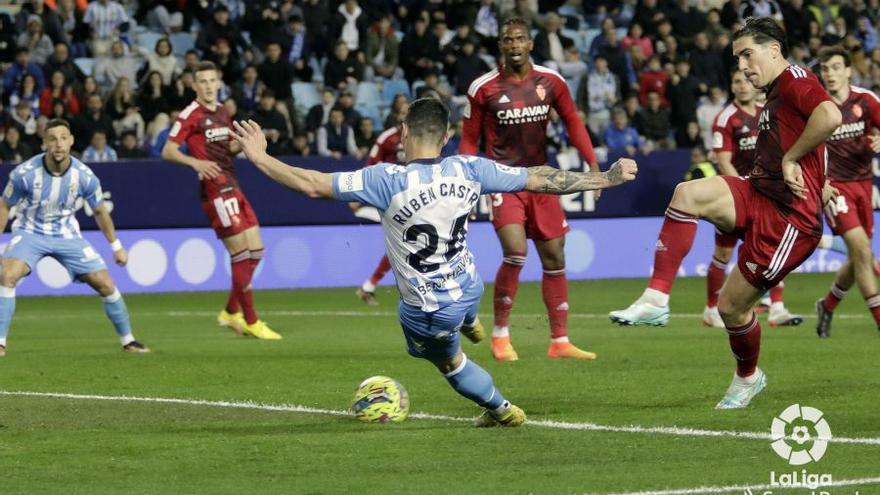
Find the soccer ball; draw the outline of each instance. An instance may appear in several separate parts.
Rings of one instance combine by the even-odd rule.
[[[355,392],[351,410],[357,419],[366,422],[378,422],[382,423],[391,422],[399,423],[405,420],[410,408],[410,403],[407,392],[401,384],[394,379],[384,376],[374,376],[363,380]]]

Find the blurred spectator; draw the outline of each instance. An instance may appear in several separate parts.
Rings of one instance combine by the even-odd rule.
[[[246,14],[244,28],[250,32],[252,45],[260,51],[265,53],[268,49],[271,43],[277,43],[282,44],[285,40],[285,36],[283,32],[285,19],[280,9],[285,5],[276,0],[259,0],[252,3]]]
[[[451,89],[448,84],[440,81],[439,76],[435,71],[427,73],[424,80],[425,84],[417,89],[415,97],[417,98],[428,97],[433,97],[442,101],[445,105],[449,106],[451,95]]]
[[[783,23],[783,15],[781,7],[776,0],[745,0],[741,7],[740,17],[744,19],[750,17],[770,17],[779,23]]]
[[[596,55],[604,57],[607,61],[609,69],[618,79],[620,93],[625,96],[632,90],[637,90],[638,86],[636,75],[633,69],[626,52],[618,40],[616,32],[613,28],[603,32],[604,42],[598,49]]]
[[[82,152],[82,160],[87,163],[108,162],[119,160],[116,152],[112,147],[108,145],[108,136],[103,130],[95,130],[92,134],[89,146]]]
[[[609,124],[611,116],[610,110],[618,102],[618,82],[616,76],[609,71],[607,61],[604,56],[598,55],[594,62],[594,67],[588,77],[589,111],[589,118],[588,125],[594,133],[601,135]]]
[[[324,84],[329,87],[339,90],[343,90],[355,87],[357,83],[363,79],[363,65],[358,61],[357,54],[351,53],[345,41],[339,40],[335,45],[333,56],[328,58],[324,71]]]
[[[717,9],[712,9],[707,14],[707,26],[704,32],[705,32],[709,40],[709,45],[717,50],[718,47],[718,41],[721,36],[730,36],[730,31],[721,24],[721,20],[720,11]]]
[[[666,18],[665,14],[657,5],[657,0],[642,0],[639,4],[634,15],[633,22],[638,24],[643,27],[645,34],[649,37],[656,34],[656,30],[661,21]]]
[[[302,15],[306,28],[306,32],[310,42],[315,51],[319,53],[326,53],[329,47],[326,37],[327,27],[329,23],[330,16],[329,3],[325,0],[304,0],[301,5]]]
[[[113,120],[118,120],[122,118],[126,115],[126,108],[136,106],[136,97],[132,90],[130,81],[124,77],[118,79],[107,97],[105,108],[106,114]]]
[[[554,70],[558,70],[559,65],[565,61],[565,49],[574,45],[573,40],[560,34],[561,22],[560,17],[554,12],[550,12],[545,16],[544,26],[534,38],[533,58],[540,64],[544,64]]]
[[[686,60],[682,59],[677,62],[675,68],[675,73],[671,76],[669,84],[667,88],[667,96],[670,102],[671,118],[672,125],[678,129],[684,128],[688,122],[696,119],[696,104],[699,93],[699,84],[690,74],[690,63]]]
[[[332,19],[330,30],[330,38],[336,40],[342,41],[350,51],[355,52],[361,49],[366,40],[366,34],[368,23],[368,19],[359,5],[357,0],[344,0],[339,6]]]
[[[462,24],[457,27],[454,35],[450,42],[446,44],[442,51],[442,55],[444,63],[444,72],[450,80],[454,78],[454,69],[457,58],[463,53],[463,47],[466,42],[470,42],[474,48],[479,47],[479,41],[476,36],[472,33],[469,24]],[[476,50],[472,49],[471,54]]]
[[[559,65],[558,70],[563,77],[567,80],[577,81],[588,72],[588,65],[581,59],[580,54],[575,46],[570,46],[565,51],[565,60]]]
[[[254,112],[251,118],[255,121],[262,127],[268,143],[267,149],[270,154],[277,155],[282,155],[287,153],[290,147],[288,125],[283,114],[276,110],[276,102],[274,94],[271,90],[267,89],[261,97],[258,108]]]
[[[589,53],[591,57],[595,57],[598,53],[599,49],[603,47],[606,43],[605,35],[610,31],[615,31],[616,27],[612,18],[607,17],[602,20],[599,35],[593,39],[589,48]]]
[[[68,112],[65,104],[62,100],[58,99],[52,99],[51,106],[49,114],[47,115],[48,119],[64,119],[70,122],[75,117]]]
[[[461,95],[466,94],[471,83],[476,79],[490,70],[489,66],[480,56],[475,53],[475,44],[472,40],[467,40],[463,43],[461,53],[455,57],[453,76],[456,92]]]
[[[292,143],[292,147],[291,154],[294,156],[311,156],[311,150],[307,136],[303,134],[296,134],[293,138]]]
[[[86,101],[86,107],[80,115],[73,121],[74,145],[74,149],[81,151],[90,142],[93,131],[101,130],[112,141],[115,135],[112,120],[108,117],[104,111],[104,106],[100,96],[96,94],[91,94]]]
[[[702,146],[696,145],[691,147],[691,165],[683,180],[688,181],[717,175],[718,173],[713,164],[708,160],[706,151]]]
[[[647,104],[638,114],[634,123],[638,133],[651,143],[652,147],[663,148],[671,148],[673,144],[669,138],[670,134],[670,110],[661,107],[661,102],[659,94],[655,91],[649,91],[647,95]]]
[[[126,52],[126,46],[120,41],[114,41],[111,46],[111,52],[110,57],[102,57],[97,60],[93,70],[93,74],[100,85],[107,87],[113,87],[120,78],[127,78],[136,87],[137,74],[144,60],[144,54],[136,47],[132,51]]]
[[[306,81],[312,80],[313,70],[309,65],[309,60],[312,55],[312,49],[310,40],[306,33],[305,26],[302,18],[298,15],[293,15],[289,18],[287,27],[285,31],[286,41],[284,50],[287,55],[287,61],[293,66],[295,79]]]
[[[39,66],[30,60],[30,51],[25,47],[18,47],[15,52],[15,61],[5,72],[3,76],[3,83],[6,94],[12,93],[19,85],[21,80],[25,74],[31,74],[36,80],[37,91],[41,91],[45,85],[45,81],[43,73]]]
[[[877,29],[872,24],[870,18],[863,16],[857,20],[857,28],[855,35],[858,40],[861,44],[863,50],[868,53],[873,52],[878,46],[878,40]]]
[[[628,121],[632,124],[635,120],[638,113],[641,107],[637,95],[630,95],[624,100],[623,107],[627,115]]]
[[[139,145],[139,141],[135,133],[131,131],[126,131],[121,135],[119,148],[117,154],[119,159],[142,159],[149,158],[149,154],[141,147]]]
[[[13,61],[17,45],[15,35],[15,31],[11,28],[12,24],[8,16],[0,14],[0,63],[2,66],[1,70]]]
[[[96,79],[92,76],[87,76],[84,81],[82,87],[81,91],[79,93],[80,106],[82,110],[82,108],[88,100],[88,97],[94,94],[98,95],[100,99],[100,90],[97,83]]]
[[[42,68],[44,76],[53,74],[55,71],[59,71],[63,74],[65,82],[70,85],[80,86],[84,81],[85,75],[82,71],[71,59],[68,45],[62,42],[55,44],[53,53],[49,58]]]
[[[673,35],[664,36],[662,43],[663,47],[661,59],[664,65],[671,64],[675,64],[680,60],[684,59],[683,55],[679,52],[679,45],[678,38]]]
[[[19,35],[17,42],[19,46],[26,47],[30,50],[31,60],[36,64],[41,65],[45,63],[53,52],[54,48],[52,41],[43,31],[43,26],[41,18],[36,15],[32,15],[28,18],[26,30]]]
[[[16,32],[23,33],[30,29],[31,17],[36,17],[42,25],[42,30],[49,38],[53,42],[70,41],[63,29],[63,23],[61,18],[53,9],[46,6],[44,0],[30,0],[23,3],[20,10],[16,15],[15,22]]]
[[[49,86],[45,88],[40,95],[39,108],[39,112],[43,115],[50,116],[52,112],[53,100],[60,100],[64,105],[65,109],[65,113],[76,115],[80,113],[80,102],[73,89],[67,82],[64,75],[60,70],[51,73]]]
[[[703,32],[696,34],[694,41],[694,47],[689,56],[689,61],[691,68],[691,73],[700,86],[700,91],[704,93],[708,91],[709,86],[717,85],[715,86],[727,87],[729,86],[720,54],[710,47],[708,36]]]
[[[349,155],[361,158],[360,153],[356,145],[353,129],[344,122],[344,116],[342,110],[338,108],[332,109],[328,119],[328,123],[319,128],[316,139],[318,155],[325,157],[331,157],[336,159],[340,159],[344,156]]]
[[[125,115],[121,118],[113,121],[113,127],[116,135],[120,135],[125,132],[134,132],[139,142],[142,142],[144,138],[146,129],[146,124],[137,107],[133,105],[125,106]]]
[[[138,4],[138,9],[135,15],[135,19],[152,31],[167,33],[178,32],[182,30],[184,25],[184,17],[176,0],[141,0]]]
[[[141,85],[137,99],[137,105],[145,122],[150,123],[155,119],[157,115],[164,113],[166,114],[171,111],[171,102],[170,87],[164,84],[162,75],[157,71],[152,71],[147,74],[144,84]]]
[[[123,6],[114,0],[99,0],[89,3],[82,21],[90,28],[90,47],[93,57],[103,57],[110,51],[112,43],[117,40],[120,34],[128,29],[130,20]]]
[[[548,149],[556,153],[561,153],[566,151],[570,145],[569,135],[565,124],[561,119],[558,113],[555,109],[551,108],[548,117],[548,123],[546,133],[548,141]]]
[[[474,24],[474,31],[481,36],[481,41],[484,47],[488,49],[492,53],[497,52],[497,40],[499,33],[499,13],[494,0],[480,0],[480,4]]]
[[[819,0],[806,7],[813,15],[819,27],[825,27],[832,26],[834,21],[838,16],[840,12],[840,7],[839,3],[828,0]]]
[[[26,144],[32,150],[40,150],[42,143],[38,133],[37,119],[38,115],[27,101],[19,101],[15,106],[10,105],[13,109],[11,116],[10,126],[17,127],[20,134],[20,140]]]
[[[627,113],[624,109],[618,107],[613,110],[613,124],[606,129],[604,135],[604,141],[610,155],[614,155],[625,154],[629,156],[633,156],[637,153],[640,143],[640,138],[635,128],[630,126]]]
[[[445,47],[455,36],[455,32],[450,30],[444,19],[434,19],[432,26],[432,32],[437,39],[441,50],[442,51]]]
[[[249,45],[242,35],[238,24],[230,22],[230,15],[229,10],[224,4],[218,3],[214,10],[212,20],[202,27],[196,39],[195,46],[204,53],[210,53],[213,47],[220,38],[225,39],[229,45],[233,53],[238,54],[249,48]]]
[[[243,112],[238,106],[236,102],[233,98],[228,98],[223,102],[223,106],[227,109],[228,114],[229,114],[232,121],[240,121],[248,119],[249,114]]]
[[[421,17],[415,20],[413,27],[403,38],[400,49],[400,58],[405,77],[411,84],[418,79],[422,79],[427,72],[434,69],[440,58],[439,42],[433,34],[427,30],[427,22]]]
[[[707,99],[704,99],[697,110],[697,122],[700,128],[703,141],[702,146],[707,149],[712,149],[712,129],[715,118],[725,106],[727,102],[727,93],[720,86],[712,86],[709,90],[709,95]]]
[[[538,2],[529,0],[514,0],[514,6],[510,9],[506,10],[502,8],[502,21],[512,17],[522,18],[530,29],[536,27],[536,20],[538,16],[537,12],[538,6]]]
[[[346,91],[341,93],[336,106],[343,112],[344,122],[353,129],[356,127],[362,115],[355,109],[355,101],[351,92]]]
[[[621,41],[621,45],[627,50],[632,46],[640,46],[642,55],[646,59],[650,58],[654,53],[653,45],[651,39],[647,36],[644,33],[642,25],[637,22],[631,23],[626,36]]]
[[[56,10],[62,22],[62,27],[64,34],[63,40],[68,43],[72,57],[82,57],[87,55],[87,42],[89,38],[89,28],[83,21],[83,12],[76,8],[75,0],[58,0],[56,3]]]
[[[706,28],[706,16],[702,11],[691,5],[690,0],[677,0],[675,7],[672,8],[669,17],[673,27],[673,31],[685,41],[689,42],[696,34],[702,31]]]
[[[20,103],[25,103],[29,105],[34,115],[40,115],[40,95],[36,88],[36,78],[31,74],[25,74],[15,91],[9,97],[9,106],[14,108]]]
[[[228,86],[231,86],[240,80],[242,73],[241,64],[238,56],[232,50],[228,41],[224,38],[218,38],[212,47],[211,52],[206,58],[211,61],[214,62],[220,72],[222,81]]]
[[[393,27],[391,23],[392,17],[388,15],[380,18],[369,30],[366,37],[365,55],[368,66],[375,76],[390,78],[403,75],[399,67],[399,44]]]
[[[181,73],[187,71],[187,70],[194,73],[197,67],[201,60],[198,50],[192,49],[187,50],[183,58],[183,67]]]
[[[811,32],[811,23],[816,21],[813,15],[809,9],[805,8],[803,0],[788,0],[781,5],[787,37],[790,45],[801,43],[809,37]]]
[[[20,163],[32,157],[34,153],[32,148],[27,144],[21,141],[21,132],[17,126],[9,126],[6,130],[4,139],[0,144],[0,161],[6,163],[10,162],[15,163]]]
[[[294,68],[282,58],[281,43],[273,42],[267,45],[266,50],[266,59],[259,65],[258,70],[259,79],[265,84],[266,88],[271,89],[278,100],[285,101],[292,98],[292,92],[291,85],[294,80]]]
[[[358,123],[357,129],[355,133],[355,142],[361,156],[366,156],[372,147],[376,140],[377,134],[374,130],[374,125],[372,119],[363,116]]]
[[[395,97],[384,123],[384,129],[388,129],[396,126],[402,123],[407,113],[408,109],[409,101],[405,94],[397,94]]]
[[[232,90],[232,96],[235,100],[238,106],[243,112],[248,114],[252,112],[257,108],[261,94],[264,89],[264,85],[258,78],[258,72],[256,66],[249,65],[244,68],[241,80],[234,84]]]
[[[728,29],[733,29],[733,25],[743,20],[740,16],[741,9],[743,4],[743,0],[729,0],[721,7],[721,25]]]
[[[173,53],[172,45],[167,38],[161,38],[155,43],[154,51],[147,56],[147,72],[157,71],[160,74],[164,85],[170,85],[174,78],[180,73],[179,60]]]
[[[677,147],[682,149],[695,148],[703,148],[704,141],[699,124],[695,121],[690,121],[684,126],[676,130],[675,135]]]

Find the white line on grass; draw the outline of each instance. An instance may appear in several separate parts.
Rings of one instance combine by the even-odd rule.
[[[774,492],[778,490],[801,489],[810,489],[810,487],[803,485],[788,487],[775,486],[768,484],[762,484],[760,485],[705,486],[694,488],[672,489],[605,494],[608,495],[697,495],[710,494],[741,493],[759,495],[766,490],[773,490]],[[859,479],[852,479],[838,480],[822,486],[821,488],[839,487],[880,484],[880,478],[863,478]]]
[[[0,396],[38,397],[77,400],[87,400],[192,405],[226,408],[291,412],[321,415],[342,416],[351,415],[346,411],[317,408],[292,404],[269,404],[246,401],[219,401],[188,399],[80,394],[25,391],[0,391]],[[727,430],[708,430],[671,426],[648,427],[636,425],[622,426],[604,425],[586,422],[566,422],[543,420],[528,420],[528,426],[555,429],[642,434],[652,434],[693,437],[720,437],[769,441],[773,439],[769,433],[751,432],[742,432]],[[829,441],[833,443],[867,445],[880,445],[880,438],[858,437],[853,438],[841,437],[833,437]],[[461,422],[470,422],[472,418],[420,413],[411,413],[409,418]]]

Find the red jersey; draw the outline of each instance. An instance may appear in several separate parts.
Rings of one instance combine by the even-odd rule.
[[[186,143],[192,156],[197,159],[214,161],[221,167],[222,173],[214,179],[201,179],[201,189],[202,199],[212,198],[239,188],[229,147],[231,119],[229,113],[223,105],[219,104],[213,112],[209,110],[197,101],[193,101],[179,115],[169,133],[169,139],[180,145]]]
[[[755,116],[750,115],[734,102],[729,104],[717,115],[713,124],[712,149],[715,153],[722,152],[732,152],[731,161],[739,176],[748,176],[754,164],[755,152],[758,134],[758,119],[763,105],[757,105]]]
[[[807,192],[806,199],[797,198],[784,183],[781,164],[785,151],[790,149],[804,131],[808,120],[816,107],[830,98],[816,76],[811,71],[793,64],[783,71],[767,88],[767,99],[759,118],[759,131],[754,165],[749,175],[754,188],[772,200],[779,211],[794,228],[806,234],[818,237],[822,233],[821,198],[827,162],[827,151],[823,143],[799,159]]]
[[[501,68],[497,68],[474,81],[467,92],[468,102],[464,112],[463,132],[459,152],[463,154],[476,155],[479,151],[479,141],[482,134],[485,151],[488,156],[504,164],[522,166],[538,166],[547,164],[547,130],[550,109],[554,108],[565,123],[572,143],[589,164],[596,163],[595,154],[584,124],[579,117],[565,80],[557,72],[538,65],[533,65],[524,80],[520,81],[510,76]]]
[[[829,162],[827,174],[830,178],[839,181],[850,181],[871,179],[872,175],[871,163],[873,154],[868,139],[868,132],[871,127],[880,128],[880,98],[869,90],[850,85],[850,94],[846,101],[838,105],[842,115],[842,123],[827,140]]]
[[[383,163],[399,164],[405,162],[402,142],[400,128],[396,126],[386,130],[378,136],[377,140],[371,148],[368,157],[367,166]]]

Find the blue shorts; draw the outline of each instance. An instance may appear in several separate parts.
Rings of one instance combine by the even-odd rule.
[[[456,355],[460,349],[460,328],[465,321],[471,324],[476,318],[479,310],[480,296],[453,303],[435,312],[424,312],[418,307],[407,304],[401,301],[399,305],[399,316],[404,335],[407,343],[407,352],[414,357],[429,359],[448,359]]]
[[[24,261],[32,271],[40,260],[47,256],[54,258],[68,270],[72,279],[77,281],[80,276],[106,269],[106,265],[103,259],[94,249],[89,242],[82,238],[74,238],[68,239],[18,231],[12,233],[12,236],[3,254],[4,258],[15,258]]]

